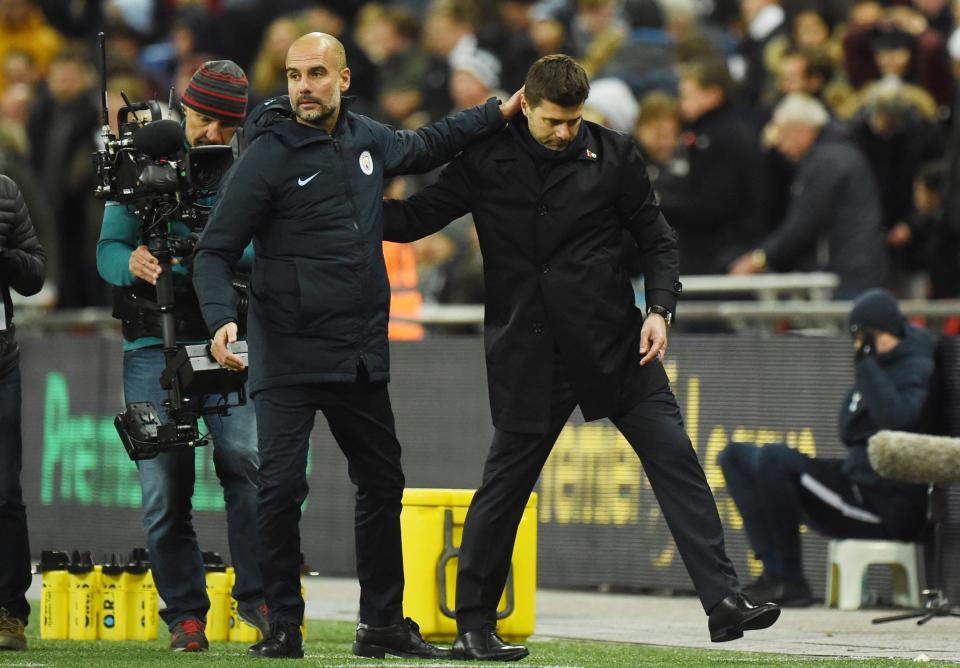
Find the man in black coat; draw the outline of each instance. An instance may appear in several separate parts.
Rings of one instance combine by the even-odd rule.
[[[360,621],[353,650],[358,655],[381,658],[387,653],[409,657],[444,658],[448,653],[422,641],[415,624],[402,614],[403,576],[399,520],[404,481],[387,386],[389,375],[387,327],[390,292],[382,251],[382,201],[384,176],[427,171],[449,160],[471,140],[502,127],[506,116],[519,106],[519,95],[499,109],[496,99],[418,131],[397,131],[347,110],[340,98],[352,81],[342,44],[329,34],[311,33],[297,40],[288,50],[286,70],[290,99],[269,100],[252,111],[247,134],[252,141],[225,180],[195,255],[194,282],[205,320],[213,335],[212,353],[225,368],[240,369],[244,362],[226,347],[237,335],[237,295],[232,285],[233,267],[252,238],[255,256],[251,274],[248,328],[251,391],[257,416],[259,453],[258,526],[262,545],[259,560],[272,635],[250,649],[252,656],[303,657],[300,624],[305,610],[299,584],[299,511],[307,495],[306,468],[309,440],[317,409],[322,411],[349,464],[349,476],[357,488],[355,525],[358,576],[361,584]]]
[[[677,237],[660,212],[636,145],[630,137],[581,120],[589,85],[584,70],[568,56],[554,55],[539,59],[528,71],[522,105],[524,115],[506,129],[472,146],[445,169],[437,183],[408,200],[386,202],[385,239],[407,242],[430,234],[469,211],[473,213],[483,254],[486,292],[485,339],[489,390],[495,435],[479,488],[467,514],[460,554],[456,598],[459,635],[454,645],[454,658],[513,660],[528,655],[525,647],[504,644],[495,633],[496,607],[508,573],[517,527],[527,500],[558,435],[577,404],[588,421],[609,417],[639,455],[706,611],[713,641],[738,639],[745,629],[766,628],[780,613],[774,605],[754,606],[739,593],[739,583],[724,548],[723,532],[711,491],[688,437],[661,361],[667,342],[666,332],[679,294]],[[649,307],[645,322],[635,307],[632,287],[621,265],[621,231],[627,230],[639,246]]]
[[[19,350],[14,334],[11,288],[24,295],[31,295],[40,291],[44,282],[46,255],[37,239],[28,210],[16,184],[5,175],[0,175],[0,533],[4,544],[0,552],[0,649],[22,650],[26,648],[24,629],[31,611],[25,595],[31,581],[31,568],[25,508],[23,503],[20,475],[22,464],[21,416],[21,383],[19,367]]]

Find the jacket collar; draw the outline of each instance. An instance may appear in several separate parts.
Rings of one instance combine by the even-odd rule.
[[[522,170],[521,174],[528,177],[527,185],[536,191],[545,192],[560,184],[579,170],[587,167],[592,163],[598,162],[601,158],[600,141],[593,123],[583,121],[585,135],[582,148],[575,157],[557,164],[550,172],[545,182],[541,184],[536,176],[536,166],[533,158],[524,147],[519,145],[519,140],[508,127],[502,131],[500,140],[490,154],[491,158],[505,169],[516,169],[508,163],[515,161],[529,161],[533,169]]]
[[[287,144],[293,148],[299,148],[310,144],[330,141],[334,138],[325,131],[299,123],[294,116],[288,96],[280,96],[264,102],[265,108],[254,121],[262,130],[272,132],[277,135]],[[344,133],[347,123],[347,114],[355,98],[350,96],[341,98],[341,105],[338,118],[333,132],[335,136]],[[266,117],[266,111],[273,111],[270,115]]]

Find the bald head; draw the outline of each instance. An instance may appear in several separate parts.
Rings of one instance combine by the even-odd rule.
[[[295,40],[288,50],[287,63],[288,68],[293,62],[304,62],[325,55],[329,55],[338,72],[347,67],[345,50],[341,42],[335,37],[326,33],[314,32],[306,34]]]
[[[300,37],[289,48],[286,61],[286,74],[291,105],[300,123],[325,130],[332,135],[340,110],[342,94],[349,89],[351,72],[346,65],[345,51],[341,42],[329,34],[315,32]]]

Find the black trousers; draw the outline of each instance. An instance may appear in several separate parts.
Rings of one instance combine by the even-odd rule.
[[[395,436],[394,419],[386,383],[354,382],[271,388],[258,392],[255,397],[260,458],[258,497],[259,560],[265,597],[272,621],[302,622],[304,605],[299,586],[301,506],[308,493],[306,473],[309,438],[318,409],[325,415],[334,438],[348,460],[348,475],[356,487],[355,528],[357,570],[360,587],[360,621],[380,627],[402,621],[403,571],[400,518],[404,478],[401,466],[401,447]]]
[[[796,581],[804,578],[799,524],[803,521],[829,537],[843,538],[914,540],[918,534],[901,535],[884,521],[881,506],[893,506],[906,526],[922,527],[925,508],[925,492],[922,486],[889,484],[879,488],[856,485],[842,469],[842,460],[813,458],[782,443],[771,443],[761,447],[752,443],[730,443],[719,455],[718,461],[723,471],[729,492],[743,518],[745,530],[754,552],[763,562],[765,574]]]
[[[21,404],[21,374],[18,366],[0,377],[0,608],[4,608],[11,615],[27,622],[30,610],[25,594],[31,582],[31,568],[26,515],[20,480],[22,465]]]
[[[474,497],[466,517],[460,551],[456,596],[458,630],[462,633],[495,624],[496,608],[507,578],[517,530],[527,500],[558,437],[578,401],[560,366],[555,362],[549,426],[543,433],[516,433],[497,429],[484,467],[482,483]],[[684,427],[678,404],[663,375],[663,382],[640,398],[628,413],[611,419],[639,457],[705,611],[741,589],[733,566],[725,551],[723,531],[712,492]]]

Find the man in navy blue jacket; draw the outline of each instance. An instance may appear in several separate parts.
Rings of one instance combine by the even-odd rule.
[[[868,439],[880,430],[914,431],[918,428],[934,365],[934,339],[924,330],[912,326],[904,319],[892,294],[878,288],[865,292],[855,303],[849,318],[855,341],[855,382],[839,407],[838,432],[848,449],[845,460],[813,458],[783,444],[732,443],[718,456],[729,490],[740,512],[750,544],[765,568],[758,581],[744,588],[751,595],[790,606],[808,605],[813,598],[802,569],[799,524],[805,521],[831,537],[915,540],[924,523],[925,487],[882,478],[872,469],[867,454]]]
[[[355,525],[358,576],[361,584],[360,621],[353,650],[356,655],[381,658],[387,653],[407,657],[444,658],[450,654],[422,641],[414,621],[402,618],[403,573],[399,519],[404,480],[387,387],[389,376],[387,329],[390,292],[382,252],[383,178],[404,173],[425,172],[450,160],[470,141],[500,129],[520,105],[517,94],[501,108],[495,100],[416,131],[396,131],[350,111],[341,96],[351,85],[343,45],[329,34],[312,33],[299,38],[287,52],[288,99],[267,100],[248,119],[248,147],[227,177],[196,252],[194,279],[206,323],[214,334],[212,353],[225,368],[240,369],[243,362],[227,348],[238,332],[232,270],[251,238],[254,245],[249,304],[250,389],[256,408],[261,465],[258,497],[261,567],[272,635],[249,650],[256,657],[302,657],[300,630],[304,606],[299,589],[299,510],[307,495],[306,468],[308,441],[317,409],[322,411],[349,463],[349,476],[357,488]]]

